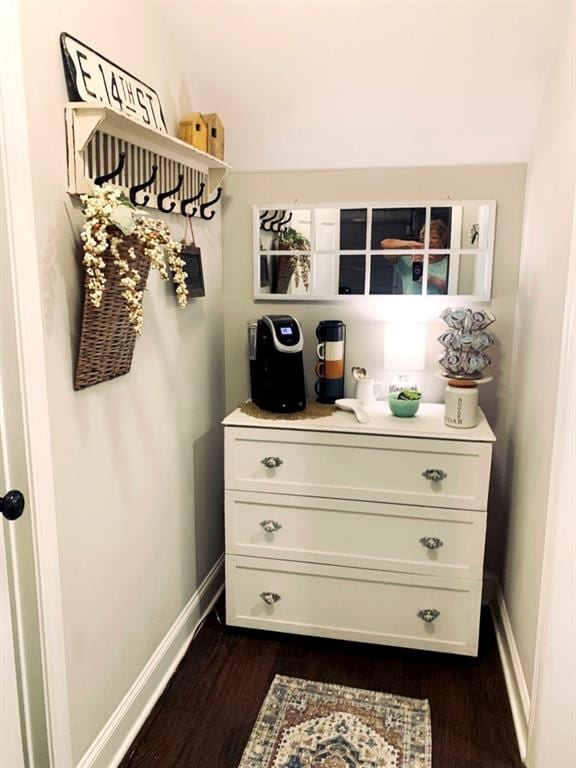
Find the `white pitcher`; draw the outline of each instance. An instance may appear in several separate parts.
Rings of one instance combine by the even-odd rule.
[[[384,391],[384,385],[380,382],[371,377],[366,377],[366,378],[358,380],[356,386],[356,399],[364,406],[370,406],[376,402],[378,395],[381,395]]]

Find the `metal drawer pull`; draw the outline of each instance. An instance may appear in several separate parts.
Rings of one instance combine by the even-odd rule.
[[[277,531],[281,529],[282,525],[276,521],[270,520],[265,520],[260,522],[260,526],[268,533],[272,533]]]
[[[444,542],[438,538],[434,537],[423,537],[419,539],[419,540],[422,545],[429,550],[436,550],[443,546]]]
[[[284,462],[278,457],[265,457],[260,462],[268,468],[275,468],[280,466]]]
[[[440,611],[433,609],[423,609],[418,612],[417,616],[427,623],[431,623],[440,615]]]
[[[269,605],[272,605],[280,600],[281,598],[279,594],[271,592],[263,592],[259,595],[265,603]]]
[[[447,477],[447,473],[440,469],[426,469],[422,474],[423,477],[434,482],[439,482]]]

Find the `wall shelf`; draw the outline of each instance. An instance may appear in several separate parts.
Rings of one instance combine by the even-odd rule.
[[[176,138],[145,125],[108,106],[72,101],[65,106],[68,162],[68,193],[75,195],[90,193],[95,178],[110,172],[117,167],[120,152],[125,152],[126,158],[124,168],[114,183],[127,191],[133,186],[142,183],[150,177],[152,166],[158,166],[157,178],[146,190],[149,197],[146,207],[158,208],[156,196],[175,187],[182,175],[183,179],[179,192],[169,199],[178,202],[197,194],[204,182],[204,192],[197,202],[204,203],[212,192],[220,185],[230,166],[226,163]],[[145,196],[141,191],[140,198]]]

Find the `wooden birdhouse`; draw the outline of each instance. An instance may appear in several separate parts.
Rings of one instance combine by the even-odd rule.
[[[208,129],[203,115],[199,113],[191,113],[186,115],[180,120],[179,127],[179,138],[184,141],[190,144],[197,149],[205,152],[209,152],[208,143]]]
[[[206,125],[208,134],[208,153],[217,159],[224,160],[224,127],[219,117],[216,113],[210,113],[208,114],[203,114],[202,116]]]

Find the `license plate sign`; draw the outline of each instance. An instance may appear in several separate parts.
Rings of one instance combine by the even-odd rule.
[[[166,133],[167,131],[158,94],[149,86],[72,36],[63,32],[60,38],[69,95],[72,101],[95,102],[106,104],[120,111],[146,125]]]

